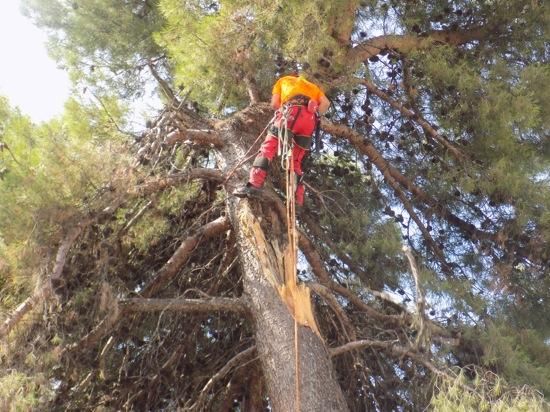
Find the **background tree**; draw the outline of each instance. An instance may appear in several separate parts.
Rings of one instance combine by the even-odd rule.
[[[122,157],[102,159],[105,146],[119,141],[125,115],[111,99],[99,111],[70,103],[65,117],[40,130],[3,104],[4,159],[14,171],[1,181],[7,205],[36,193],[43,193],[16,219],[16,210],[6,207],[2,221],[1,287],[5,292],[4,308],[13,310],[0,327],[6,371],[2,388],[25,383],[25,398],[5,389],[3,399],[55,408],[242,410],[293,410],[296,405],[293,320],[273,287],[280,283],[280,258],[286,244],[283,200],[284,174],[276,166],[264,202],[237,200],[227,194],[245,177],[246,168],[235,168],[257,145],[256,139],[272,114],[264,101],[275,77],[288,71],[301,70],[324,86],[334,106],[322,123],[324,148],[310,160],[308,205],[299,215],[300,279],[309,285],[322,340],[307,328],[299,327],[300,410],[419,410],[448,407],[529,404],[529,410],[544,410],[543,402],[536,392],[501,391],[502,384],[529,385],[545,394],[550,391],[549,322],[542,314],[548,309],[549,174],[547,34],[548,8],[540,2],[501,1],[335,1],[331,2],[231,1],[85,2],[28,1],[30,15],[55,34],[52,44],[59,57],[85,86],[135,97],[140,90],[133,75],[148,66],[168,102],[129,149],[136,161],[124,164],[126,148],[117,144],[112,152]],[[78,144],[66,147],[65,155],[96,167],[83,167],[96,183],[87,186],[75,173],[58,174],[60,164],[44,162],[42,180],[33,177],[13,185],[7,177],[27,174],[17,153],[35,153],[35,163],[48,159],[61,135]],[[48,198],[63,176],[65,201]],[[26,261],[19,254],[32,253],[32,246],[43,248],[42,259]],[[20,130],[29,135],[45,133],[38,150]],[[454,368],[463,368],[454,380]]]

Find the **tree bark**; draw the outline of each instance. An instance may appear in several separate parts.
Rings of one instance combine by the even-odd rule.
[[[314,411],[344,411],[348,409],[340,387],[336,379],[329,353],[321,339],[309,328],[298,327],[297,334],[299,360],[298,364],[299,378],[299,406],[297,402],[296,384],[294,320],[278,293],[274,283],[282,280],[280,256],[277,245],[267,241],[257,219],[250,207],[250,201],[245,199],[241,200],[228,196],[227,203],[228,213],[235,231],[240,254],[243,277],[244,294],[250,307],[255,330],[256,345],[264,375],[272,408],[276,412],[297,411],[305,412]],[[261,130],[271,113],[265,104],[251,107],[237,115],[234,119],[218,126],[218,131],[226,143],[218,153],[218,165],[226,172],[243,157],[247,149],[246,144],[251,144],[255,137],[256,129]],[[234,176],[226,184],[226,189],[230,193],[239,182],[238,177]],[[252,133],[241,130],[244,123],[255,129]]]

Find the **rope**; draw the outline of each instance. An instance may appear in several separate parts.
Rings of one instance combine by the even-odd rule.
[[[281,111],[281,119],[280,126],[278,129],[278,156],[280,156],[281,162],[281,166],[284,170],[288,170],[287,164],[287,160],[289,155],[290,150],[288,127],[288,116],[291,106],[285,105]]]
[[[227,175],[224,181],[224,185],[229,180],[236,171],[239,168],[245,163],[252,158],[256,156],[256,152],[249,155],[250,152],[266,131],[274,122],[276,117],[275,118],[275,114],[272,119],[268,123],[260,133],[252,144],[244,155],[243,154],[244,159],[237,163],[237,164]]]
[[[287,200],[286,204],[287,220],[287,228],[289,244],[291,249],[290,264],[290,275],[288,279],[285,279],[285,286],[296,286],[297,282],[297,260],[296,262],[297,246],[296,215],[295,201],[296,181],[294,170],[294,165],[291,146],[288,137],[288,133],[285,113],[283,113],[283,121],[280,125],[285,125],[279,129],[284,129],[283,134],[284,138],[282,148],[284,167],[286,171],[286,194]],[[300,390],[300,372],[299,349],[298,323],[295,317],[294,322],[294,338],[295,360],[295,411],[300,412],[301,395]]]

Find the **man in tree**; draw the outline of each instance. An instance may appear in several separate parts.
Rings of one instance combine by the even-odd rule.
[[[273,124],[260,148],[259,153],[254,162],[250,174],[248,183],[234,192],[236,197],[255,197],[261,194],[262,187],[267,176],[269,165],[277,152],[280,144],[279,137],[284,135],[286,128],[292,149],[291,159],[297,179],[297,185],[295,199],[297,205],[302,206],[304,201],[304,186],[302,182],[303,174],[302,163],[310,148],[312,136],[317,126],[319,114],[324,114],[330,106],[330,102],[319,86],[305,79],[303,75],[293,75],[282,76],[275,84],[272,91],[271,105],[276,111]]]

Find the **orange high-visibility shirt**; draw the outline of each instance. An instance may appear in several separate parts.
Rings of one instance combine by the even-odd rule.
[[[272,95],[279,94],[281,98],[281,104],[283,104],[293,97],[299,95],[304,95],[314,100],[319,104],[322,96],[325,96],[323,91],[316,85],[308,81],[304,77],[284,76],[277,81],[274,86],[272,91]]]

